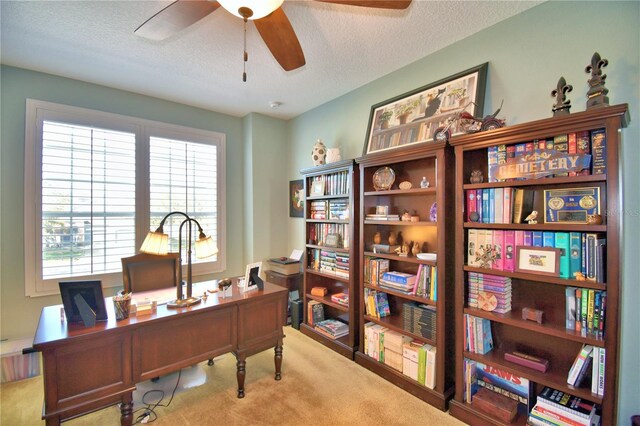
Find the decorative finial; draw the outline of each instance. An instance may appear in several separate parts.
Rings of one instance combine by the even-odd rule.
[[[591,60],[591,64],[585,68],[585,73],[591,73],[591,77],[588,81],[589,87],[587,94],[587,110],[593,108],[601,107],[609,105],[609,98],[606,96],[609,90],[604,87],[606,76],[607,75],[602,73],[602,69],[608,65],[608,61],[601,58],[598,52],[595,52]]]
[[[571,92],[573,88],[572,85],[567,84],[564,77],[560,77],[556,88],[551,92],[551,96],[556,98],[556,103],[554,104],[552,109],[554,117],[564,115],[568,115],[571,107],[570,100],[566,99],[566,93]]]

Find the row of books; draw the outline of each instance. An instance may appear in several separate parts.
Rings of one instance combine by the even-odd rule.
[[[402,304],[403,328],[404,330],[430,340],[435,340],[436,336],[436,328],[437,318],[435,306],[427,305],[415,302],[407,302]]]
[[[340,305],[347,307],[349,306],[349,294],[346,290],[345,292],[341,292],[332,294],[330,298],[331,298],[331,301]]]
[[[601,348],[593,345],[584,344],[575,359],[569,371],[567,378],[567,383],[575,387],[580,387],[591,381],[591,393],[601,396],[604,395],[605,368],[606,352],[605,348]]]
[[[603,234],[593,233],[536,231],[476,229],[469,229],[467,235],[467,265],[512,272],[516,270],[516,255],[517,247],[552,247],[560,250],[559,277],[576,279],[578,273],[588,281],[605,282],[606,276],[606,239]]]
[[[503,314],[511,311],[512,305],[512,285],[510,277],[504,277],[480,273],[469,272],[468,277],[468,283],[467,302],[469,307],[476,308]]]
[[[399,146],[418,141],[423,141],[432,137],[434,130],[440,126],[440,124],[425,121],[417,125],[391,132],[381,133],[374,135],[371,141],[371,150],[376,150]]]
[[[606,129],[598,129],[590,131],[584,131],[558,135],[552,138],[544,139],[537,139],[529,142],[510,145],[500,145],[487,148],[488,182],[519,180],[519,175],[516,170],[512,177],[498,179],[498,166],[515,164],[521,161],[524,157],[543,153],[547,156],[552,156],[557,153],[575,154],[589,156],[585,158],[590,160],[582,170],[578,170],[556,173],[555,176],[565,176],[606,174]]]
[[[350,181],[348,171],[342,171],[340,172],[324,175],[315,176],[312,178],[312,182],[324,182],[324,195],[348,195],[350,191]],[[310,183],[309,188],[313,187]],[[319,195],[317,194],[309,194],[312,195]]]
[[[317,223],[313,224],[309,224],[309,239],[316,242],[316,245],[325,246],[332,238],[335,242],[330,243],[332,247],[343,248],[348,249],[350,244],[349,235],[350,230],[348,224],[322,223]]]
[[[327,219],[332,220],[349,220],[349,199],[337,199],[335,200],[317,200],[311,201],[310,206],[309,219],[325,220]]]
[[[598,338],[604,338],[604,326],[606,315],[606,302],[607,298],[606,291],[582,288],[571,287],[567,287],[565,292],[566,300],[566,329],[580,332],[584,335],[590,334]]]
[[[434,389],[436,384],[436,362],[437,348],[406,336],[402,334],[387,328],[382,325],[369,322],[364,326],[364,351],[369,357],[387,365],[428,388]]]
[[[388,316],[391,314],[387,295],[386,293],[367,288],[364,288],[364,302],[366,315],[373,317],[380,318]]]
[[[308,325],[313,326],[325,320],[324,306],[320,301],[310,300],[307,305],[307,321]]]
[[[471,315],[465,314],[464,318],[465,332],[465,350],[474,353],[483,354],[483,355],[489,352],[493,349],[493,341],[491,327],[491,321],[487,319],[476,317]]]
[[[365,257],[364,268],[364,281],[372,285],[377,286],[380,284],[380,279],[385,272],[389,271],[389,259],[376,258],[372,257]]]
[[[527,424],[536,426],[541,425],[545,426],[550,425],[588,426],[599,425],[600,421],[597,413],[599,406],[594,403],[549,387],[545,387],[537,396],[536,403],[530,412],[527,420]]]
[[[348,253],[340,252],[336,252],[331,250],[321,249],[309,249],[308,260],[308,268],[328,274],[332,274],[344,278],[349,278],[349,268],[350,262]]]
[[[466,191],[466,210],[465,215],[466,221],[472,221],[482,223],[492,223],[515,224],[522,223],[525,218],[532,212],[534,200],[535,192],[529,189],[505,187],[501,188],[474,189]]]

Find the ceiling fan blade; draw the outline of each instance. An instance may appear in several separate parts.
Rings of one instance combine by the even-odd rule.
[[[316,0],[319,1],[329,3],[350,5],[364,7],[372,8],[391,9],[406,9],[410,4],[412,0]]]
[[[298,39],[290,22],[282,8],[278,8],[273,12],[265,17],[254,21],[256,27],[262,38],[274,57],[284,70],[289,71],[302,67],[306,63],[304,55]]]
[[[134,33],[140,36],[153,40],[162,40],[186,28],[213,12],[220,6],[217,1],[195,0],[180,0],[172,3],[154,15],[137,28]]]

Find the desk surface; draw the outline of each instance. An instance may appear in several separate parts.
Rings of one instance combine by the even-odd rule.
[[[61,312],[62,304],[43,308],[32,346],[37,350],[41,350],[42,345],[50,345],[56,342],[97,333],[102,333],[155,320],[198,311],[204,309],[227,304],[237,304],[246,303],[258,296],[285,291],[282,287],[265,282],[263,291],[253,290],[245,293],[241,293],[234,278],[232,295],[222,298],[220,292],[210,294],[207,290],[217,289],[218,280],[207,281],[193,284],[193,296],[201,296],[206,290],[208,296],[206,300],[203,299],[200,303],[186,308],[172,309],[163,304],[158,305],[156,312],[137,316],[131,316],[125,320],[116,321],[114,309],[111,297],[105,298],[108,320],[96,322],[94,327],[85,327],[83,323],[68,323]],[[157,290],[132,294],[132,298],[138,302],[146,299],[164,301],[175,299],[176,291],[175,287]]]

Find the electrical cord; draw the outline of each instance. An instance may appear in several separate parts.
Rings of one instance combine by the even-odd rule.
[[[133,414],[139,413],[140,411],[144,411],[136,417],[134,424],[145,424],[154,422],[159,417],[155,410],[158,407],[168,407],[171,403],[175,395],[181,376],[182,370],[179,370],[178,378],[171,394],[169,401],[165,404],[161,404],[165,396],[164,391],[156,389],[147,391],[143,394],[141,402],[146,406],[135,410]],[[148,402],[146,400],[148,396],[155,393],[159,393],[160,397],[156,403]]]

